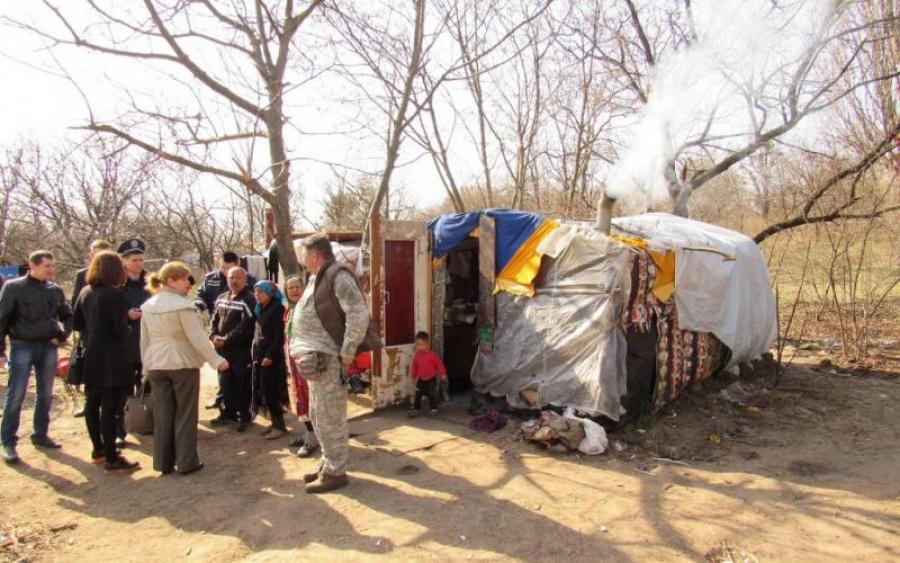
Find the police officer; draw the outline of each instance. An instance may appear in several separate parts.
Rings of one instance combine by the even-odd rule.
[[[205,275],[201,284],[196,293],[195,305],[200,311],[204,311],[212,315],[215,311],[215,305],[216,301],[221,294],[228,291],[227,277],[228,271],[232,268],[240,265],[240,260],[236,253],[231,251],[224,251],[222,255],[219,269],[209,272]],[[251,275],[248,274],[247,284],[250,288],[254,287],[257,280]]]
[[[140,330],[142,313],[141,308],[144,302],[152,296],[146,286],[146,272],[144,268],[146,246],[142,240],[134,238],[120,244],[117,251],[120,256],[127,275],[125,284],[122,288],[129,308],[128,313],[129,325],[131,329],[131,335],[128,345],[130,366],[133,372],[135,391],[140,392],[142,373],[142,366],[140,352]],[[118,446],[124,446],[126,431],[124,424],[124,409],[127,395],[123,398],[117,423],[117,442]]]
[[[195,305],[199,310],[207,313],[212,316],[216,309],[216,302],[219,296],[228,291],[227,275],[230,269],[239,266],[239,257],[233,251],[224,251],[222,255],[219,269],[206,274],[196,294]],[[204,406],[208,409],[221,409],[223,398],[222,372],[218,372],[218,388],[215,398],[209,403]],[[247,285],[252,288],[256,282],[255,278],[247,274]]]

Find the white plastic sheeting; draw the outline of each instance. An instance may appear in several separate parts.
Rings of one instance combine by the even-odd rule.
[[[777,337],[777,310],[764,258],[757,244],[744,235],[724,228],[664,213],[650,213],[636,216],[614,219],[613,226],[625,235],[638,235],[647,240],[655,248],[675,249],[676,254],[675,301],[678,312],[679,329],[710,332],[731,349],[732,355],[728,368],[735,366],[739,362],[752,359],[768,351]]]
[[[479,353],[472,371],[472,380],[477,390],[505,396],[511,405],[523,408],[530,406],[519,393],[525,389],[538,390],[540,405],[570,406],[590,415],[602,414],[617,421],[623,412],[619,399],[626,391],[626,342],[617,320],[629,292],[628,259],[630,249],[625,245],[589,229],[563,225],[543,240],[539,249],[544,254],[541,280],[534,297],[517,297],[501,291],[497,296],[497,322],[492,353]]]

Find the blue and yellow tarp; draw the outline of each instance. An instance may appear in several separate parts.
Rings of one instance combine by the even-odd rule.
[[[433,239],[432,258],[439,258],[446,255],[471,234],[478,227],[480,215],[487,215],[495,219],[496,240],[495,267],[496,280],[495,291],[505,291],[519,295],[534,295],[533,282],[540,268],[541,256],[537,249],[541,241],[559,226],[558,221],[546,218],[535,213],[502,209],[489,209],[475,212],[444,214],[428,222],[428,228],[432,231]]]

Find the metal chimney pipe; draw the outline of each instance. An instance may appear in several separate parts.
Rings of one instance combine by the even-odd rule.
[[[602,232],[608,235],[611,231],[611,227],[612,211],[616,201],[616,199],[610,197],[604,192],[599,205],[597,215],[597,228]]]

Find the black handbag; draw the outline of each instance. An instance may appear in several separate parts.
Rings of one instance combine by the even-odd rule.
[[[69,365],[69,369],[65,379],[66,383],[70,385],[81,385],[83,381],[84,349],[80,342],[79,343],[70,354]]]

